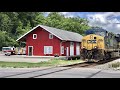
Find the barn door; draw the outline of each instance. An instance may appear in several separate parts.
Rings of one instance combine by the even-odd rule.
[[[28,55],[31,56],[33,55],[33,46],[28,46]]]
[[[80,55],[80,43],[76,43],[76,55]]]
[[[74,42],[70,42],[70,56],[73,56],[74,54]]]

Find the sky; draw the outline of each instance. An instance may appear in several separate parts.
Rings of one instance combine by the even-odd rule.
[[[59,12],[64,15],[66,16],[64,17],[77,17],[78,16],[82,18],[86,18],[89,22],[89,25],[92,26],[98,26],[103,28],[106,29],[106,30],[117,34],[120,33],[120,12]],[[48,11],[47,13],[49,13]]]

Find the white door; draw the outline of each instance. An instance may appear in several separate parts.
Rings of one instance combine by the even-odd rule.
[[[69,48],[67,46],[66,51],[66,56],[69,56]]]
[[[80,55],[80,43],[76,43],[76,55]]]
[[[74,42],[70,42],[70,56],[74,56]]]

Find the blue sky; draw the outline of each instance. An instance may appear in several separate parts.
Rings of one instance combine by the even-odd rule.
[[[120,12],[59,12],[62,14],[66,16],[67,17],[74,17],[78,16],[82,18],[86,18],[89,22],[89,25],[92,26],[98,26],[102,27],[107,30],[111,32],[118,33],[120,33]],[[47,13],[49,13],[48,11]]]

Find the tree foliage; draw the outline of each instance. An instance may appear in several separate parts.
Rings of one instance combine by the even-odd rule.
[[[16,39],[20,37],[22,35],[27,32],[34,27],[39,24],[40,24],[53,27],[65,30],[76,32],[83,35],[85,30],[89,29],[90,27],[88,25],[88,21],[85,19],[78,17],[66,17],[60,13],[57,12],[53,12],[49,13],[46,17],[44,12],[0,12],[0,48],[4,46],[16,46],[20,45],[16,42]]]

